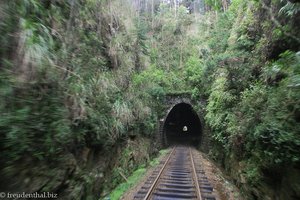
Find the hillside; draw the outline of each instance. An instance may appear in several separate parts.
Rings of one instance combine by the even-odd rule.
[[[0,151],[0,191],[11,192],[56,192],[60,199],[99,199],[104,197],[140,166],[146,166],[162,147],[157,139],[159,120],[165,116],[168,98],[184,96],[196,105],[196,111],[202,110],[207,144],[198,147],[217,163],[244,194],[246,199],[300,199],[300,48],[300,2],[292,0],[173,0],[71,0],[67,1],[49,0],[41,1],[35,0],[13,1],[0,1]]]

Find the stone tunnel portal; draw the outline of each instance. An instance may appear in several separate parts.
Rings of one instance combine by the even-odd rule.
[[[201,122],[199,117],[191,105],[187,103],[179,103],[174,106],[167,115],[164,122],[163,127],[163,131],[164,141],[166,145],[174,145],[178,144],[191,145],[197,145],[200,143],[202,132],[202,127]]]

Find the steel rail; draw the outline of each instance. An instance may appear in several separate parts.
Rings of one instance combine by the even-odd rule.
[[[198,181],[198,179],[194,163],[194,161],[192,153],[190,146],[189,148],[191,161],[192,163],[193,174],[196,190],[197,196],[199,200],[203,200],[202,199],[201,193]]]
[[[153,183],[149,190],[144,198],[144,200],[148,200],[150,196],[157,184],[159,179],[168,163],[171,157],[171,156],[175,150],[176,148],[177,147],[173,147],[173,148],[167,159],[164,164],[156,178]]]

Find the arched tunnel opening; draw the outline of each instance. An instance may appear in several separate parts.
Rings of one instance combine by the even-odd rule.
[[[176,145],[180,144],[187,145],[199,145],[201,140],[202,130],[201,120],[191,105],[187,103],[179,103],[174,106],[168,114],[163,125],[163,134],[166,145]]]

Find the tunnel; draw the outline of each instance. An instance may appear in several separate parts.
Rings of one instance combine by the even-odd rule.
[[[183,145],[193,145],[195,146],[200,144],[201,137],[202,133],[202,128],[201,121],[199,117],[191,105],[187,103],[179,103],[174,106],[169,112],[166,117],[163,124],[163,137],[165,145],[169,146],[174,145],[182,144]]]

